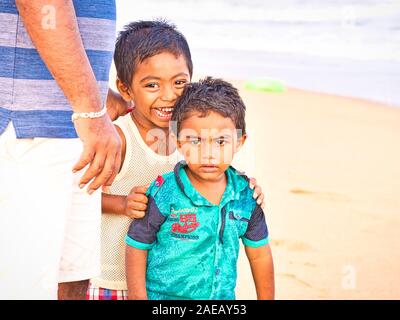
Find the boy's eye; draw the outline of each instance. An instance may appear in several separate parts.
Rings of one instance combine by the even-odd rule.
[[[217,145],[222,146],[226,144],[226,140],[224,139],[217,139],[216,142]]]
[[[193,139],[189,140],[189,143],[192,145],[199,145],[201,141],[199,140],[201,139]]]
[[[175,83],[175,85],[180,86],[180,87],[185,85],[187,82],[186,80],[176,80]]]
[[[159,87],[157,83],[149,83],[145,85],[145,87],[152,88],[158,88]]]

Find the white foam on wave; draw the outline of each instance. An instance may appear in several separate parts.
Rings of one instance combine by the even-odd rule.
[[[147,2],[134,0],[117,0],[119,18],[121,23],[129,21],[133,18],[137,19],[150,18],[161,16],[169,17],[175,20],[204,21],[214,20],[225,21],[259,21],[282,22],[312,22],[345,21],[361,19],[378,18],[400,14],[400,1],[352,1],[333,1],[335,2],[315,1],[241,1],[227,0],[223,1],[207,0],[199,1],[155,0]]]
[[[293,0],[277,1],[253,0],[248,1],[226,0],[215,1],[207,0],[187,0],[183,1],[169,0],[137,1],[117,0],[118,10],[117,29],[130,21],[163,17],[177,24],[178,28],[185,34],[192,48],[234,49],[234,50],[295,53],[321,57],[340,58],[347,58],[359,60],[380,60],[400,62],[400,0],[387,1],[373,0],[365,1],[359,0],[347,1],[323,1],[309,0],[297,1]]]

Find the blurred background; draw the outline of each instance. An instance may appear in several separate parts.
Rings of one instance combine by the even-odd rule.
[[[117,27],[119,31],[129,21],[163,18],[173,22],[186,37],[191,48],[194,66],[194,79],[207,75],[226,78],[236,86],[247,106],[246,117],[248,138],[244,147],[235,159],[235,167],[256,178],[266,194],[266,217],[269,228],[275,265],[276,299],[400,299],[400,20],[400,0],[279,0],[199,0],[155,0],[149,1],[117,0]],[[239,259],[237,293],[239,299],[256,299],[250,268],[242,249]],[[248,90],[246,80],[265,77],[283,81],[286,87],[283,92]]]
[[[149,1],[127,0],[117,0],[118,18],[117,27],[119,31],[129,21],[162,17],[176,24],[178,28],[187,38],[192,51],[195,71],[197,75],[213,75],[241,79],[252,77],[267,76],[283,80],[288,86],[329,93],[370,99],[392,105],[400,106],[400,0],[394,0],[274,0],[155,0]]]

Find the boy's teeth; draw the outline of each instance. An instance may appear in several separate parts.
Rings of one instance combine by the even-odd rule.
[[[170,118],[173,110],[173,108],[158,108],[154,110],[158,116],[158,117],[168,119]]]

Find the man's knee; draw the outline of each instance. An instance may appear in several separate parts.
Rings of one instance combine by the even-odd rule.
[[[89,280],[83,280],[81,281],[70,282],[60,283],[58,285],[58,300],[86,300],[86,296],[89,283]]]

